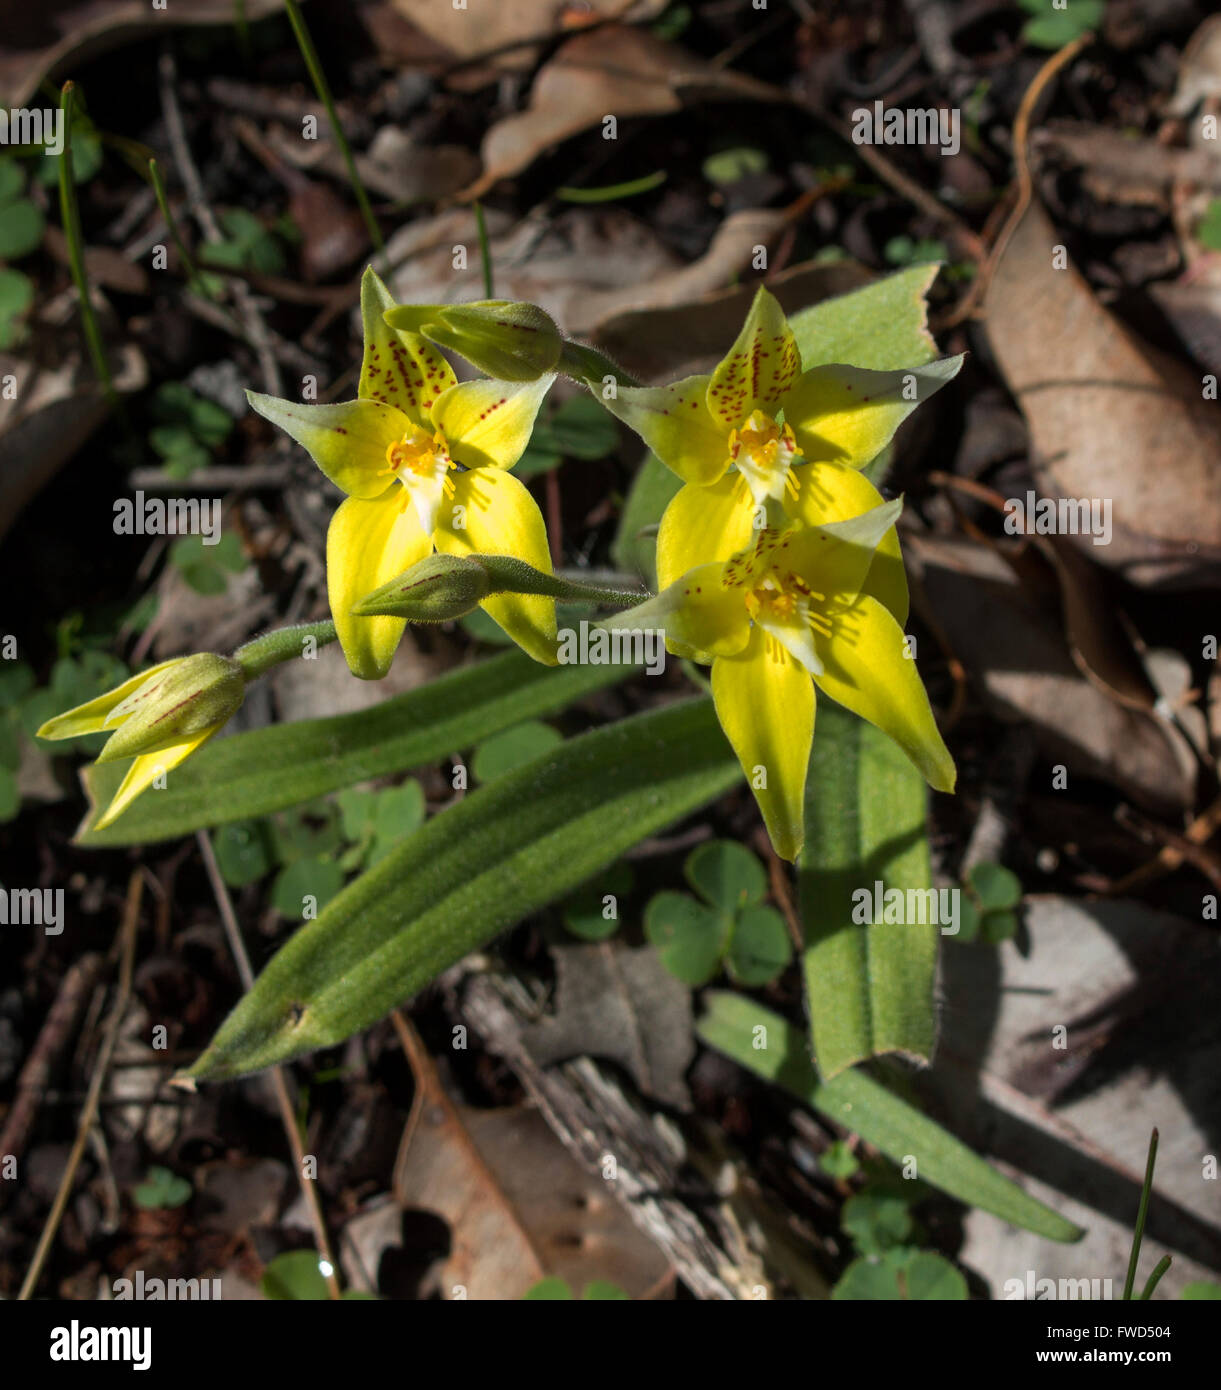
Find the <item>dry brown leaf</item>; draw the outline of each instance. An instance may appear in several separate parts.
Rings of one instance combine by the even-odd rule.
[[[771,242],[785,224],[785,214],[767,209],[736,212],[723,221],[705,255],[684,266],[646,225],[621,208],[572,209],[543,224],[528,218],[516,224],[489,209],[488,225],[497,296],[534,302],[546,309],[567,333],[594,337],[603,321],[630,311],[666,305],[679,306],[725,284],[750,265],[756,246]],[[397,301],[405,303],[458,302],[482,297],[477,230],[472,212],[453,208],[435,218],[410,224],[392,237],[386,252],[391,264],[402,262],[389,281]],[[453,259],[455,246],[467,248],[467,268],[454,272]]]
[[[480,1110],[453,1102],[415,1031],[407,1025],[403,1035],[417,1088],[394,1173],[394,1192],[401,1206],[435,1212],[449,1223],[451,1247],[438,1276],[442,1298],[518,1299],[542,1277],[566,1278],[577,1294],[593,1279],[610,1280],[634,1298],[658,1297],[670,1284],[670,1265],[655,1245],[639,1232],[603,1181],[590,1177],[552,1133],[538,1111],[524,1107]]]
[[[1110,544],[1093,545],[1089,536],[1077,538],[1095,561],[1120,570],[1136,584],[1168,587],[1217,580],[1221,573],[1221,490],[1218,486],[1221,422],[1215,403],[1204,400],[1201,377],[1139,340],[1102,307],[1075,268],[1055,269],[1052,262],[1058,237],[1048,217],[1037,204],[1027,211],[1000,260],[986,298],[988,332],[995,356],[1028,421],[1032,442],[1032,465],[1041,492],[1050,497],[1111,500],[1114,530]]]
[[[430,38],[463,60],[473,60],[508,45],[523,44],[509,52],[495,54],[489,59],[498,69],[525,70],[535,62],[538,48],[522,41],[578,27],[606,15],[638,22],[654,17],[664,9],[668,0],[584,0],[580,7],[561,0],[468,0],[464,8],[433,0],[392,0],[393,10]]]
[[[5,465],[0,470],[0,539],[14,522],[23,506],[42,488],[106,418],[110,412],[81,344],[78,301],[75,290],[61,294],[41,309],[18,353],[0,353],[0,377],[15,377],[15,393],[0,395],[0,450]],[[110,366],[115,390],[123,395],[140,390],[147,384],[147,367],[139,348],[130,342],[110,345]],[[104,335],[113,338],[118,333],[112,312],[99,293],[92,295]]]
[[[641,1093],[683,1111],[692,1108],[684,1076],[695,1055],[690,991],[665,970],[656,951],[650,947],[632,949],[606,942],[555,947],[552,952],[558,978],[554,1014],[522,1032],[522,1043],[541,1066],[584,1054],[615,1061],[631,1075]]]
[[[774,88],[729,70],[718,68],[643,30],[610,25],[588,34],[579,34],[564,44],[539,72],[531,90],[527,109],[498,121],[486,134],[482,143],[483,175],[464,195],[477,198],[500,179],[524,170],[547,148],[582,131],[601,125],[605,118],[671,114],[699,100],[775,101],[783,98]]]
[[[623,310],[601,320],[594,334],[597,345],[630,371],[646,380],[673,380],[704,368],[719,359],[718,343],[723,349],[732,343],[746,315],[755,292],[754,285],[743,285],[717,290],[685,302],[657,301],[653,306]],[[844,261],[831,264],[802,263],[768,278],[767,285],[786,312],[793,313],[812,304],[860,288],[874,277],[856,262]]]
[[[37,5],[9,2],[3,6],[3,28],[0,40],[0,106],[21,107],[29,103],[43,77],[54,72],[71,58],[78,63],[147,33],[163,33],[169,27],[221,24],[234,24],[234,0],[176,0],[163,10],[154,10],[148,0],[43,0]],[[280,0],[246,0],[246,20],[253,21],[282,8]]]
[[[1062,632],[1060,616],[1032,598],[994,547],[959,538],[948,541],[911,533],[905,547],[913,577],[913,602],[922,615],[936,622],[993,716],[1005,722],[1025,721],[1033,726],[1043,756],[1066,766],[1070,778],[1080,774],[1119,786],[1133,801],[1160,813],[1174,813],[1194,803],[1197,761],[1185,739],[1168,720],[1121,703],[1080,674]]]
[[[1183,51],[1175,93],[1167,108],[1168,114],[1182,118],[1189,116],[1200,101],[1221,100],[1221,15],[1213,14],[1197,28]]]

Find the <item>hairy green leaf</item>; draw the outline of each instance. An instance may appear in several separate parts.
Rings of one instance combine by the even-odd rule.
[[[714,990],[704,998],[708,1008],[696,1028],[702,1041],[869,1142],[899,1164],[914,1156],[920,1178],[964,1203],[988,1211],[1021,1228],[1060,1242],[1078,1241],[1084,1232],[990,1167],[966,1145],[859,1069],[849,1070],[830,1080],[821,1081],[811,1061],[806,1036],[787,1020],[741,995]]]
[[[168,776],[165,789],[149,789],[114,823],[100,832],[87,827],[77,834],[79,842],[89,847],[148,843],[184,835],[200,828],[265,814],[355,783],[427,764],[534,715],[554,711],[586,695],[627,678],[631,668],[575,664],[556,668],[544,667],[515,650],[445,676],[366,711],[275,726],[211,742]],[[119,760],[87,769],[84,775],[93,806],[106,805],[129,763]]]
[[[436,816],[350,885],[280,949],[188,1074],[197,1079],[229,1079],[347,1039],[414,995],[448,967],[530,913],[575,889],[639,841],[725,792],[741,776],[735,759],[717,724],[710,699],[702,697],[641,714],[582,735],[482,788]]]

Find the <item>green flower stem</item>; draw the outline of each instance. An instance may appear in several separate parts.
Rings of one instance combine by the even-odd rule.
[[[619,387],[634,387],[640,385],[638,381],[604,354],[591,346],[570,340],[565,340],[557,370],[561,373],[584,383],[596,396],[600,396],[606,376],[613,378]]]
[[[492,580],[492,592],[509,592],[541,595],[568,601],[581,601],[628,607],[641,603],[650,597],[647,592],[597,584],[558,575],[548,575],[521,561],[509,556],[481,555],[476,558]]]
[[[290,626],[265,633],[240,647],[233,654],[233,658],[243,669],[248,681],[260,677],[274,666],[302,655],[304,643],[311,639],[319,647],[337,640],[336,627],[330,619],[320,622]]]
[[[490,300],[494,298],[494,282],[490,246],[484,211],[481,202],[477,200],[472,203],[478,234],[484,294],[484,298]]]
[[[95,372],[112,407],[121,411],[121,404],[114,386],[100,331],[93,311],[84,259],[84,251],[73,170],[71,142],[71,126],[75,101],[75,85],[69,80],[63,84],[60,95],[64,126],[64,145],[59,168],[59,190],[63,227],[67,243],[71,273],[79,295],[84,334]]]
[[[296,0],[285,0],[285,5],[295,36],[319,98],[325,107],[363,218],[373,242],[379,252],[384,251],[384,241],[362,182],[357,172],[352,152],[339,120],[329,85],[309,32]]]

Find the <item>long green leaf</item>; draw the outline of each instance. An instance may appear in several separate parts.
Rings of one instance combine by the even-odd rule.
[[[924,780],[898,746],[868,723],[826,700],[820,706],[806,789],[806,843],[799,869],[799,890],[805,942],[803,967],[815,1054],[822,1076],[830,1078],[871,1055],[897,1051],[927,1061],[935,1042],[934,983],[939,928],[931,922],[853,923],[854,892],[866,890],[872,917],[875,882],[901,892],[930,889],[930,863],[925,831],[926,795]]]
[[[710,700],[700,697],[612,724],[581,736],[502,777],[436,816],[330,902],[317,919],[303,926],[269,962],[250,993],[237,1005],[188,1075],[200,1079],[228,1079],[349,1038],[413,995],[445,969],[530,913],[568,892],[614,861],[628,847],[727,791],[741,772],[717,724]]]
[[[366,711],[275,726],[221,739],[208,745],[168,776],[165,789],[150,789],[112,825],[100,831],[88,828],[79,833],[78,841],[89,847],[148,843],[180,836],[201,828],[265,814],[366,779],[428,764],[526,719],[558,709],[590,693],[627,678],[633,667],[598,665],[543,666],[515,650],[446,675]],[[129,764],[123,761],[87,768],[84,779],[94,807],[106,804]]]
[[[810,1060],[806,1037],[787,1021],[744,996],[725,992],[712,992],[704,998],[709,1008],[696,1027],[701,1040],[831,1119],[853,1131],[901,1165],[914,1156],[917,1176],[962,1202],[990,1212],[1013,1224],[1056,1241],[1072,1242],[1081,1238],[1082,1230],[1002,1176],[956,1138],[860,1070],[850,1070],[831,1080],[820,1080]]]

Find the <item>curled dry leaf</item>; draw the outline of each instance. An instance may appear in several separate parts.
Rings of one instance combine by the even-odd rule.
[[[773,240],[785,224],[785,213],[768,209],[737,212],[724,220],[702,258],[683,266],[646,225],[620,208],[573,209],[541,225],[530,218],[517,223],[488,210],[488,225],[497,296],[534,302],[546,309],[569,334],[595,336],[602,321],[628,311],[679,304],[722,286],[750,265],[756,246]],[[466,209],[452,209],[429,221],[410,224],[392,238],[386,251],[391,263],[400,263],[390,285],[399,303],[435,302],[439,292],[449,303],[481,297],[475,218]],[[453,271],[453,251],[458,244],[467,248],[466,271]]]
[[[490,64],[505,70],[527,70],[536,60],[538,48],[523,41],[576,28],[607,16],[639,22],[655,17],[664,9],[668,0],[584,0],[579,6],[559,0],[496,0],[467,8],[431,0],[392,0],[392,9],[415,28],[459,58],[468,61],[488,55]],[[511,45],[521,45],[506,52],[495,52]]]
[[[1112,540],[1095,545],[1089,535],[1077,538],[1095,561],[1122,571],[1133,582],[1148,587],[1180,587],[1221,578],[1221,490],[1217,486],[1217,460],[1221,452],[1221,418],[1216,403],[1203,400],[1202,378],[1137,338],[1101,306],[1075,268],[1056,269],[1058,237],[1046,213],[1036,204],[1027,211],[999,262],[985,301],[989,336],[999,366],[1027,418],[1033,446],[1032,466],[1041,492],[1051,498],[1094,499],[1113,508]]]
[[[626,309],[603,319],[594,332],[597,345],[633,373],[645,380],[677,379],[714,364],[733,341],[755,294],[754,284],[715,290],[689,302],[660,301],[649,307]],[[767,279],[767,287],[789,315],[815,303],[860,288],[871,280],[870,272],[856,262],[845,261],[831,264],[802,263]]]
[[[1030,595],[994,547],[962,539],[944,540],[913,534],[907,538],[906,552],[914,579],[913,602],[922,615],[936,622],[993,716],[1007,722],[1026,721],[1032,725],[1043,757],[1066,766],[1069,774],[1100,779],[1120,788],[1137,803],[1163,814],[1180,811],[1194,802],[1196,762],[1190,746],[1172,723],[1135,707],[1081,676],[1062,631],[1060,616]]]
[[[782,93],[763,83],[715,66],[659,39],[647,31],[615,26],[570,38],[540,70],[531,90],[527,109],[498,121],[485,135],[482,147],[484,174],[465,193],[476,198],[501,179],[526,169],[547,147],[600,124],[612,113],[617,121],[636,116],[671,114],[698,100],[783,101]]]
[[[669,1263],[655,1245],[637,1230],[604,1182],[587,1174],[557,1139],[537,1110],[520,1107],[480,1110],[453,1101],[420,1040],[408,1024],[404,1037],[416,1083],[416,1094],[395,1166],[394,1191],[400,1206],[434,1211],[450,1225],[450,1250],[437,1276],[442,1298],[519,1299],[543,1276],[562,1276],[578,1292],[594,1279],[615,1282],[633,1298],[657,1297],[669,1283]]]

